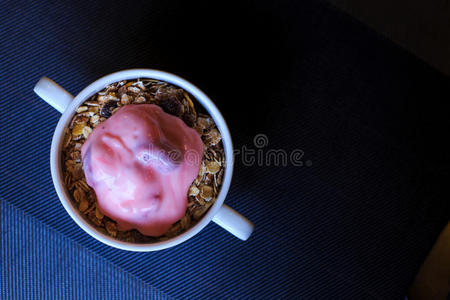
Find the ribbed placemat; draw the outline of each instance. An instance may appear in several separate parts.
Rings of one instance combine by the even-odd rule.
[[[62,235],[53,229],[34,218],[15,208],[3,200],[0,204],[2,224],[1,239],[2,254],[1,277],[2,284],[1,299],[125,299],[138,299],[149,298],[170,299],[168,296],[128,273],[116,267],[108,261],[77,243],[73,240]]]

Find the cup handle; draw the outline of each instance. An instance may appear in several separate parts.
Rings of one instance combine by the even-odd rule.
[[[34,92],[49,104],[61,113],[63,113],[73,99],[74,97],[68,92],[55,82],[47,77],[42,77],[36,84],[34,88]]]
[[[254,227],[253,223],[236,211],[227,205],[223,204],[216,215],[211,219],[217,224],[237,237],[242,240],[247,240],[250,236],[253,231]]]

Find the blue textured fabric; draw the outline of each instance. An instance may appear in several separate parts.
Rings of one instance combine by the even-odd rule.
[[[42,298],[121,298],[170,297],[186,299],[269,298],[399,299],[403,297],[418,268],[450,216],[446,183],[449,173],[450,149],[442,140],[447,136],[450,89],[449,79],[358,23],[320,2],[305,1],[252,3],[226,1],[220,9],[209,9],[209,3],[138,1],[134,2],[72,1],[38,2],[6,1],[0,11],[0,67],[0,198],[2,202],[2,298],[27,298],[30,294]],[[194,82],[215,101],[228,121],[236,148],[253,147],[253,137],[262,132],[270,139],[266,149],[303,150],[305,166],[244,166],[238,159],[227,203],[251,219],[257,225],[253,235],[246,243],[234,238],[216,225],[209,225],[194,238],[174,248],[152,253],[132,253],[111,248],[96,241],[79,229],[62,207],[53,188],[49,168],[49,150],[52,136],[59,114],[36,96],[31,89],[42,75],[50,77],[74,94],[103,74],[134,67],[156,68],[176,73]],[[52,276],[55,280],[52,286],[44,282]]]
[[[70,239],[63,236],[54,230],[40,222],[35,218],[27,216],[24,212],[15,208],[3,200],[0,204],[2,224],[1,241],[2,252],[1,259],[2,263],[1,268],[2,284],[1,295],[2,299],[103,299],[140,299],[144,298],[159,299],[170,299],[168,296],[128,273],[116,267],[109,262]]]

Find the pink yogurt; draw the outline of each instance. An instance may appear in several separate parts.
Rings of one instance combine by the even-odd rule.
[[[164,112],[159,106],[151,104],[142,104],[138,105],[127,105],[121,108],[112,116],[95,128],[83,146],[82,151],[83,167],[87,182],[95,191],[98,200],[97,205],[101,212],[116,221],[121,230],[136,229],[145,235],[154,236],[164,235],[171,225],[183,217],[187,207],[187,193],[190,186],[198,174],[203,154],[203,143],[198,133],[193,129],[189,127],[180,119]]]

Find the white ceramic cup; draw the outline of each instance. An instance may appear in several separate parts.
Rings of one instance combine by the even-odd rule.
[[[103,77],[94,82],[81,91],[75,98],[73,96],[53,81],[45,77],[41,78],[33,89],[38,95],[62,114],[56,128],[52,139],[50,161],[52,179],[57,193],[62,204],[74,221],[85,231],[93,237],[106,244],[116,248],[133,251],[155,251],[171,247],[181,243],[192,237],[207,225],[211,220],[242,240],[247,240],[253,230],[253,224],[247,219],[224,203],[225,198],[230,186],[233,170],[233,147],[229,130],[220,112],[207,95],[191,83],[173,74],[157,70],[147,69],[131,69],[110,74]],[[71,197],[65,186],[61,162],[62,144],[64,133],[77,109],[84,101],[104,88],[109,84],[123,80],[129,80],[139,78],[152,78],[171,83],[185,90],[194,96],[201,105],[207,110],[214,120],[221,134],[225,153],[226,165],[221,189],[215,202],[197,224],[181,234],[167,240],[153,243],[133,243],[120,241],[98,231],[85,219],[71,201]]]

